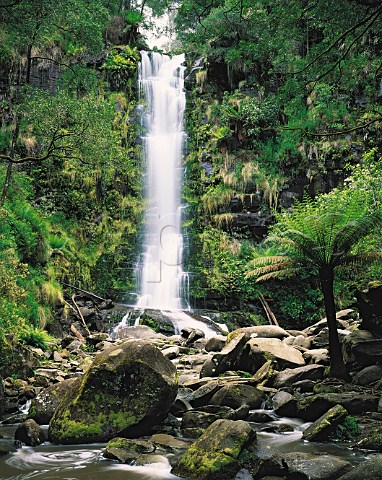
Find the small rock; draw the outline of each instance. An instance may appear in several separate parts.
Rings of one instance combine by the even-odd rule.
[[[20,441],[25,444],[29,446],[36,446],[41,444],[45,442],[46,438],[44,431],[41,428],[33,419],[29,419],[24,422],[20,424],[17,428],[15,432],[15,439]]]

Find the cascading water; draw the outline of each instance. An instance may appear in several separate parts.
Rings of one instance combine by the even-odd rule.
[[[136,307],[172,310],[184,307],[181,296],[182,281],[186,275],[182,269],[182,261],[183,243],[181,229],[181,194],[182,174],[181,161],[182,147],[185,135],[183,131],[183,117],[186,103],[184,88],[184,54],[171,57],[155,52],[146,52],[142,51],[139,73],[140,90],[145,100],[143,116],[143,125],[146,131],[142,138],[143,144],[144,160],[146,164],[146,198],[147,202],[145,220],[146,228],[142,259],[139,266],[140,274],[140,295]]]

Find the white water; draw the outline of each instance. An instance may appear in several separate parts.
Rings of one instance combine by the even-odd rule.
[[[146,130],[143,140],[144,159],[146,170],[146,195],[145,236],[142,261],[140,263],[140,293],[136,307],[172,310],[183,308],[181,296],[182,283],[186,275],[182,269],[183,241],[181,231],[181,191],[182,177],[181,156],[184,137],[183,126],[183,117],[186,102],[184,88],[184,55],[178,55],[171,58],[156,52],[147,53],[143,50],[139,73],[140,90],[144,100],[143,124]]]

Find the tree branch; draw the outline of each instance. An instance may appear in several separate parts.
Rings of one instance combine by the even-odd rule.
[[[373,12],[369,15],[365,17],[358,23],[352,26],[342,34],[330,45],[322,52],[312,60],[303,68],[294,72],[287,73],[287,75],[296,75],[302,73],[315,63],[320,59],[330,52],[339,42],[347,37],[349,33],[350,33],[371,20],[372,21],[362,33],[355,39],[357,40],[361,37],[374,22],[378,17],[382,10],[382,6],[378,10]],[[341,61],[344,57],[343,55],[339,61]],[[352,45],[356,42],[352,42],[351,46]],[[334,69],[336,65],[332,68]]]

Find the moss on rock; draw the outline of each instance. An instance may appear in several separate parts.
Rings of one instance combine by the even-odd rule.
[[[206,429],[202,436],[195,442],[181,458],[173,471],[175,474],[196,480],[220,480],[231,479],[243,466],[242,458],[248,455],[247,448],[251,448],[255,444],[256,434],[247,422],[222,419],[216,421]]]
[[[136,340],[130,340],[118,346],[107,350],[98,355],[84,377],[75,383],[60,403],[50,423],[49,430],[49,438],[52,443],[75,444],[107,441],[116,436],[131,437],[143,435],[166,416],[177,392],[176,369],[169,360],[164,357],[158,349],[149,343]]]

